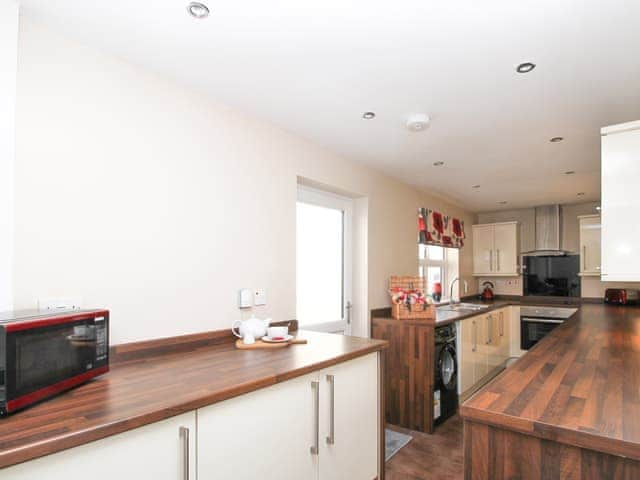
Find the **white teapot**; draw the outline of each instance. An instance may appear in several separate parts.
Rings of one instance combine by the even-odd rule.
[[[238,320],[233,323],[232,328],[232,333],[239,338],[245,338],[245,336],[256,338],[261,338],[267,334],[267,330],[271,321],[271,317],[263,320],[257,318],[253,316],[247,320]]]

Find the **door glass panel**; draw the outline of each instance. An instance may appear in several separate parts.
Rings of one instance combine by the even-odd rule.
[[[339,210],[298,202],[297,207],[296,291],[297,318],[301,326],[342,320],[343,307],[343,212]]]

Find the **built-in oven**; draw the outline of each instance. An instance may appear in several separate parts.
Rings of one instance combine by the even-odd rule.
[[[540,340],[555,328],[573,315],[578,310],[575,308],[553,307],[545,307],[523,306],[521,309],[520,323],[521,331],[521,350],[528,350]]]

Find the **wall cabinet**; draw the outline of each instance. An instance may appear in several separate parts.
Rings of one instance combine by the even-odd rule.
[[[601,219],[600,215],[585,215],[578,217],[579,221],[580,253],[580,276],[599,276],[601,273]]]
[[[85,480],[89,477],[93,480],[134,479],[187,480],[185,468],[188,464],[191,480],[195,480],[196,462],[196,412],[190,412],[132,430],[84,445],[1,470],[0,477],[4,480],[32,480],[36,479],[59,480]]]
[[[458,349],[459,375],[459,393],[463,395],[472,392],[484,378],[503,367],[510,356],[511,344],[511,325],[513,317],[511,313],[511,307],[504,308],[458,321],[459,345]]]
[[[640,210],[640,195],[636,192],[640,181],[640,121],[602,128],[601,190],[602,238],[602,280],[611,281],[640,281],[640,224],[637,220],[637,215]]]
[[[202,480],[305,479],[334,480],[345,478],[371,480],[377,476],[379,435],[378,392],[378,354],[371,354],[364,357],[203,408],[198,411],[198,479]]]
[[[501,223],[476,225],[472,225],[473,239],[474,275],[479,276],[519,276],[519,260],[518,223],[514,222]]]

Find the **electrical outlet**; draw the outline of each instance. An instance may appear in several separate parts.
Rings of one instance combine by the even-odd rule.
[[[67,298],[47,298],[38,300],[38,310],[43,311],[66,311],[81,310],[82,300],[80,297],[69,297]]]
[[[266,291],[263,289],[256,289],[254,292],[254,304],[257,306],[266,305]]]

